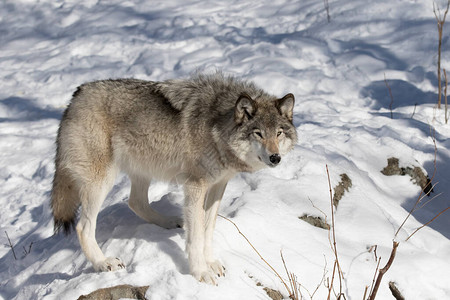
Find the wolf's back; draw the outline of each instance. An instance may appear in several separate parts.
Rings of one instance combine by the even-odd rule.
[[[158,90],[170,103],[174,108],[180,111],[184,110],[188,105],[192,105],[192,102],[199,106],[207,106],[214,102],[214,106],[221,105],[228,109],[232,108],[238,98],[242,93],[251,94],[250,96],[255,97],[261,95],[265,92],[258,88],[251,82],[237,79],[231,76],[227,76],[220,72],[210,74],[196,74],[187,79],[182,79],[168,80],[161,82],[156,82],[155,86]]]

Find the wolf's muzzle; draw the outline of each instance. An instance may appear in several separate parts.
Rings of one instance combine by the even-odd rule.
[[[271,163],[275,165],[277,165],[281,160],[281,156],[278,154],[272,154],[269,158]]]

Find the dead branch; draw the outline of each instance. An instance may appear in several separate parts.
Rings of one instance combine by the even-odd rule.
[[[383,276],[389,269],[391,266],[394,260],[399,243],[395,241],[393,241],[393,245],[390,257],[388,261],[385,266],[381,269],[380,269],[375,283],[373,289],[368,299],[369,300],[374,300],[376,296],[379,287]]]
[[[369,295],[372,294],[374,287],[376,279],[377,274],[379,269],[379,267],[381,260],[381,256],[378,260],[378,262],[375,270],[373,279],[370,289]],[[365,300],[365,296],[364,299]]]

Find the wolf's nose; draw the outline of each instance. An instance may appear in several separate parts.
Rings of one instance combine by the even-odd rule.
[[[281,156],[278,154],[275,154],[271,155],[269,159],[270,159],[270,162],[274,164],[278,164],[281,160]]]

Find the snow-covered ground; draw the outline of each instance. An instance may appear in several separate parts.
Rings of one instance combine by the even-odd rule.
[[[119,256],[127,266],[126,270],[110,273],[95,273],[81,251],[75,234],[54,236],[49,200],[53,172],[54,142],[61,114],[76,87],[84,82],[97,79],[128,77],[155,80],[184,77],[198,70],[208,72],[218,69],[255,82],[278,97],[290,91],[296,95],[295,122],[299,136],[299,143],[278,168],[238,176],[231,181],[225,193],[220,213],[234,221],[273,267],[284,275],[284,268],[280,256],[281,249],[290,271],[296,274],[305,299],[309,299],[307,290],[312,293],[323,277],[331,277],[334,258],[328,241],[328,231],[312,226],[297,218],[306,214],[321,217],[321,210],[331,217],[326,165],[330,171],[332,186],[336,186],[344,172],[354,183],[341,201],[335,215],[337,247],[344,276],[343,287],[347,299],[362,299],[365,287],[371,284],[377,263],[371,246],[376,244],[382,267],[388,259],[395,233],[419,195],[421,189],[406,176],[386,176],[380,173],[391,156],[399,157],[401,166],[421,166],[432,177],[435,149],[430,128],[434,128],[437,149],[434,200],[414,213],[396,238],[400,243],[395,261],[383,279],[377,299],[393,299],[388,287],[388,281],[394,281],[406,299],[450,299],[450,213],[445,214],[405,242],[406,237],[450,204],[450,125],[444,124],[444,112],[435,108],[437,97],[437,33],[432,1],[390,1],[329,0],[330,23],[322,1],[249,0],[245,1],[143,1],[7,0],[0,2],[0,225],[0,299],[76,299],[99,288],[121,284],[148,285],[147,299],[269,299],[262,286],[279,290],[287,297],[282,284],[239,234],[231,223],[219,217],[215,234],[215,249],[228,274],[215,286],[198,283],[190,276],[184,249],[185,237],[183,229],[167,230],[144,223],[127,208],[127,200],[130,184],[123,174],[106,200],[98,222],[97,239],[108,256]],[[154,207],[181,215],[182,193],[178,187],[155,182],[148,191]],[[442,63],[450,71],[450,24],[445,24]],[[326,299],[327,290],[322,283],[313,299]],[[13,257],[5,231],[14,245],[17,261]],[[390,99],[385,78],[391,89],[393,97],[391,120]]]

